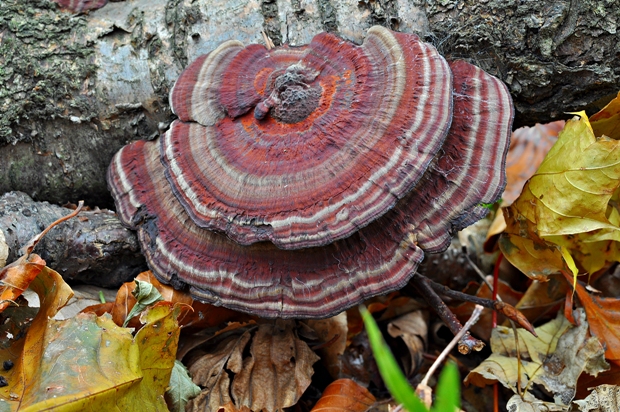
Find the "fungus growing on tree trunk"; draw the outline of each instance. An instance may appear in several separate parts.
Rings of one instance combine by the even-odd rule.
[[[108,179],[122,223],[138,230],[139,238],[152,271],[162,280],[180,288],[188,284],[193,295],[202,300],[267,317],[328,317],[367,298],[403,287],[416,270],[425,250],[436,252],[446,249],[452,233],[486,215],[481,203],[492,203],[500,197],[505,181],[503,169],[513,115],[508,89],[498,80],[466,62],[447,63],[433,47],[420,41],[417,36],[373,27],[360,47],[328,33],[319,34],[308,46],[271,49],[230,41],[192,63],[179,78],[170,95],[171,106],[179,118],[157,142],[136,142],[119,150],[108,171]]]

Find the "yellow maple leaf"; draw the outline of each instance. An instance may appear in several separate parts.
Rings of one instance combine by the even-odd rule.
[[[605,136],[597,137],[584,111],[567,122],[556,143],[551,149],[535,174],[526,184],[520,197],[504,211],[507,227],[499,242],[500,248],[510,262],[530,277],[543,280],[548,276],[563,270],[576,276],[578,269],[592,273],[606,266],[609,262],[620,261],[620,254],[617,243],[620,239],[620,215],[616,207],[620,183],[620,141]]]

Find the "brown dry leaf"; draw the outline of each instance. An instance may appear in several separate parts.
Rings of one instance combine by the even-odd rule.
[[[411,376],[422,362],[424,352],[427,345],[428,327],[428,311],[414,311],[400,317],[390,322],[387,327],[387,331],[392,337],[396,338],[400,337],[404,342],[407,347],[409,352],[409,356],[403,355],[401,361],[405,368],[405,372],[407,376]]]
[[[574,401],[582,412],[615,412],[620,411],[620,386],[612,385],[601,385],[593,389],[595,390],[583,400]]]
[[[596,336],[606,346],[605,357],[609,360],[620,364],[620,299],[608,298],[601,298],[591,294],[579,283],[576,284],[576,291],[579,299],[583,305],[588,319],[592,335]]]
[[[255,326],[237,328],[210,341],[188,353],[189,370],[195,383],[205,388],[202,393],[188,404],[188,411],[216,411],[221,407],[232,401],[236,409],[245,406],[255,411],[274,411],[295,405],[310,383],[313,372],[312,365],[319,359],[303,340],[297,337],[295,321],[275,320]],[[249,356],[245,356],[245,348],[249,344]]]
[[[349,379],[341,379],[333,382],[325,389],[321,397],[317,402],[311,412],[339,412],[343,411],[354,412],[364,412],[370,409],[376,402],[375,398],[367,389],[360,385]]]
[[[506,406],[506,410],[513,412],[568,412],[570,407],[563,405],[558,405],[554,403],[541,401],[528,392],[526,392],[523,397],[514,394],[509,400]]]
[[[401,296],[399,292],[393,292],[387,295],[374,297],[364,302],[365,305],[370,313],[374,314],[382,312],[378,320],[381,321],[388,320],[401,315],[412,311],[421,309],[423,306],[418,301],[407,296]],[[348,342],[359,333],[364,330],[364,325],[361,316],[357,307],[354,307],[347,310],[348,336]]]
[[[533,323],[545,316],[549,314],[555,314],[564,302],[565,296],[569,286],[564,279],[556,276],[551,276],[547,282],[533,281],[521,298],[518,303],[515,304],[515,308],[519,310]],[[509,326],[506,321],[503,326]]]
[[[36,278],[46,265],[45,261],[38,255],[34,254],[25,255],[21,257],[16,261],[3,268],[0,274],[0,282],[2,285],[0,288],[0,313],[17,300],[29,286],[32,281]]]
[[[236,408],[232,401],[224,405],[219,408],[218,412],[251,412],[250,409],[244,406],[239,409]]]
[[[557,139],[557,136],[564,126],[565,122],[562,120],[544,124],[537,124],[533,127],[523,127],[516,130],[512,133],[511,141],[506,161],[506,168],[507,184],[502,198],[506,205],[511,204],[519,195],[525,183],[535,172],[547,153],[553,145]]]
[[[342,361],[341,357],[346,349],[348,328],[347,325],[347,313],[343,312],[333,317],[319,320],[308,320],[307,323],[318,335],[318,339],[326,344],[319,349],[318,353],[323,363],[332,377],[336,379],[340,378],[342,366]]]
[[[521,359],[521,366],[516,356],[517,350],[513,330],[508,328],[498,327],[491,338],[491,347],[493,354],[466,377],[465,382],[482,386],[498,381],[515,392],[518,381],[522,389],[528,387],[531,382],[544,386],[553,396],[556,404],[569,405],[575,394],[577,379],[584,372],[594,376],[610,367],[604,360],[604,349],[596,337],[587,337],[588,327],[584,310],[577,310],[577,317],[579,326],[573,327],[561,314],[554,320],[536,329],[538,339],[521,329],[517,330],[519,339],[519,348]]]

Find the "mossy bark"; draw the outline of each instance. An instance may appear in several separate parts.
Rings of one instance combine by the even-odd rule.
[[[560,118],[564,112],[582,109],[596,110],[616,93],[620,82],[620,36],[617,31],[620,14],[619,0],[563,0],[547,2],[528,0],[212,0],[133,0],[112,3],[83,16],[60,11],[57,5],[46,0],[3,0],[0,6],[0,192],[22,190],[36,199],[60,203],[82,199],[93,205],[112,206],[105,182],[105,170],[113,153],[131,140],[156,138],[173,118],[167,103],[167,93],[182,69],[197,56],[207,52],[226,39],[236,38],[246,43],[263,42],[262,30],[276,43],[305,44],[320,31],[334,32],[359,43],[370,25],[379,24],[404,32],[416,32],[439,49],[446,57],[467,59],[507,82],[516,106],[516,126]]]

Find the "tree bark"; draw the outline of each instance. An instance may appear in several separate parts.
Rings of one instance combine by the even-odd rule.
[[[55,227],[39,241],[34,251],[44,259],[47,265],[61,274],[65,280],[79,282],[104,287],[118,287],[124,282],[132,280],[140,272],[147,269],[146,262],[141,253],[135,232],[124,228],[113,212],[102,210],[83,211],[76,217],[62,223]],[[10,264],[20,256],[20,249],[55,220],[70,213],[69,209],[44,202],[35,202],[25,194],[20,192],[9,192],[0,197],[0,267],[3,260]],[[3,251],[8,252],[5,257]]]
[[[89,205],[112,206],[105,181],[105,171],[112,155],[123,145],[135,139],[154,139],[174,119],[168,106],[168,92],[182,69],[199,55],[209,52],[224,40],[237,39],[247,43],[263,43],[262,30],[277,44],[302,45],[320,31],[330,31],[359,43],[370,26],[380,24],[399,31],[417,33],[437,47],[446,57],[466,59],[506,81],[516,106],[515,126],[547,121],[561,117],[564,111],[597,110],[614,96],[620,83],[620,36],[617,31],[620,11],[619,0],[562,0],[551,2],[524,0],[208,0],[132,0],[112,3],[86,15],[72,15],[46,0],[3,0],[0,10],[0,193],[18,189],[39,200],[61,203],[85,199]]]

